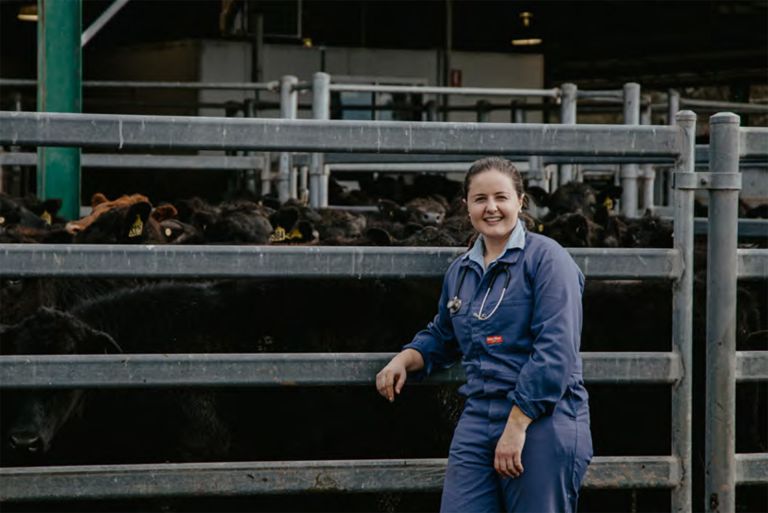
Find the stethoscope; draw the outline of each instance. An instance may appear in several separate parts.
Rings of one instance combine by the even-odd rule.
[[[506,264],[498,264],[498,266],[493,270],[489,285],[486,292],[480,307],[479,311],[473,314],[478,320],[483,321],[488,320],[497,310],[503,299],[511,279],[511,274]],[[499,298],[494,308],[489,313],[485,314],[483,312],[486,302],[501,269],[506,275],[504,285]],[[470,266],[466,266],[462,269],[457,288],[453,297],[447,302],[446,306],[451,314],[456,314],[460,309],[462,305],[462,300],[458,297]]]

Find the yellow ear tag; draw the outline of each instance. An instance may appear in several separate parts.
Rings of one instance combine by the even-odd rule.
[[[52,217],[50,213],[46,210],[40,216],[40,217],[46,224],[51,225],[52,223]]]
[[[291,232],[287,234],[286,238],[290,240],[297,239],[301,239],[303,236],[301,232],[296,228],[291,231]]]
[[[270,237],[270,241],[273,242],[280,242],[285,240],[286,238],[286,234],[285,229],[280,226],[278,226]]]
[[[140,215],[137,214],[136,219],[130,229],[128,235],[129,238],[139,237],[143,231],[143,223],[141,219]]]
[[[4,224],[5,222],[5,218],[1,216],[0,217],[0,225]]]
[[[608,210],[612,210],[613,208],[614,203],[611,197],[606,197],[603,203],[603,204]]]
[[[543,233],[544,226],[542,225],[544,224],[538,224],[537,227],[537,229],[539,233]]]
[[[171,237],[172,233],[173,233],[171,228],[165,228],[164,233],[166,237]]]

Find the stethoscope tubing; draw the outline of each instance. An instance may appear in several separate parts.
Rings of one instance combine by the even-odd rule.
[[[507,264],[497,264],[498,266],[494,269],[487,289],[480,307],[479,311],[473,314],[478,320],[484,321],[490,319],[498,309],[509,286],[511,279],[511,274]],[[495,306],[487,315],[483,313],[487,300],[501,269],[506,274],[503,288]],[[469,266],[465,266],[462,270],[454,296],[448,301],[447,306],[451,314],[456,314],[460,309],[462,305],[462,301],[459,297]]]

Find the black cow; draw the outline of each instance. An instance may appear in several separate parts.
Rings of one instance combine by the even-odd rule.
[[[394,351],[428,319],[435,303],[436,289],[409,282],[345,281],[321,280],[312,286],[294,281],[268,280],[185,284],[158,284],[117,291],[84,303],[66,313],[45,307],[20,323],[6,328],[2,335],[2,352],[17,354],[62,354],[118,352],[141,353],[299,352]],[[178,460],[225,458],[229,444],[228,430],[219,413],[217,397],[210,393],[165,391],[142,395],[120,407],[119,417],[139,426],[136,434],[150,449],[140,452],[122,439],[116,443],[127,449],[121,458],[134,458],[151,451],[152,456]],[[88,425],[111,425],[98,415],[105,409],[114,412],[114,392],[59,391],[30,394],[8,429],[6,442],[17,453],[44,453],[54,445],[56,434],[67,425],[85,399],[84,417],[89,419]],[[148,422],[144,415],[149,401],[159,417]],[[346,424],[335,430],[354,439],[354,426]],[[296,449],[318,452],[318,448],[296,445]],[[357,447],[371,442],[357,436]],[[296,424],[297,437],[304,428]],[[259,446],[258,436],[249,444]],[[100,406],[89,408],[89,401]],[[255,457],[264,456],[263,448]],[[344,403],[332,397],[328,401]]]

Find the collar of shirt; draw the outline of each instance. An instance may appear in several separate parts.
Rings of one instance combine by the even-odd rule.
[[[512,249],[524,249],[525,245],[525,229],[522,220],[518,219],[517,223],[507,240],[505,248],[501,255],[491,262],[488,266],[501,259]],[[485,273],[487,269],[484,263],[484,243],[482,234],[479,235],[471,249],[461,257],[466,261],[475,261]]]

